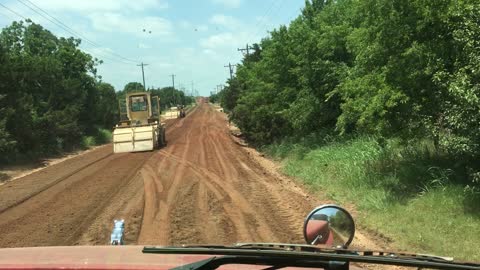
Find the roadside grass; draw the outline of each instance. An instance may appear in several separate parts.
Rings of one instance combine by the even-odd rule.
[[[321,137],[309,137],[298,140],[290,139],[283,142],[264,147],[263,151],[272,157],[283,161],[283,169],[286,174],[300,179],[314,191],[320,190],[340,204],[354,204],[359,211],[357,221],[363,228],[391,239],[398,249],[422,253],[429,253],[463,260],[480,261],[480,195],[464,190],[465,173],[455,167],[457,162],[434,148],[432,142],[422,141],[405,145],[396,140],[379,141],[374,138],[366,137],[337,141],[325,135]]]
[[[112,131],[106,129],[98,128],[94,135],[84,136],[83,135],[81,143],[81,147],[85,149],[95,146],[105,144],[111,141],[112,139]]]

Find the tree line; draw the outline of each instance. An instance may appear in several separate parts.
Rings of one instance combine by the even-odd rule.
[[[195,102],[195,97],[186,95],[184,91],[168,86],[170,87],[154,88],[150,88],[146,90],[152,93],[151,94],[160,97],[160,105],[162,110],[165,110],[171,107],[179,105],[186,105],[191,104]],[[117,96],[120,98],[124,98],[126,93],[141,91],[145,91],[145,90],[142,84],[138,82],[128,82],[122,91],[117,92]]]
[[[336,136],[376,136],[380,145],[387,138],[400,138],[406,143],[413,140],[431,140],[438,149],[450,156],[455,156],[474,184],[480,185],[480,41],[480,2],[473,0],[444,0],[440,1],[418,0],[307,0],[300,15],[287,26],[281,26],[269,33],[237,67],[236,75],[217,97],[234,122],[238,125],[249,140],[261,146],[290,137],[300,137],[315,134],[324,134]]]
[[[102,61],[91,56],[79,48],[81,39],[58,37],[40,25],[28,20],[15,22],[1,30],[0,35],[0,163],[30,160],[65,151],[69,151],[81,146],[86,136],[96,136],[103,129],[111,130],[118,121],[118,100],[124,97],[125,92],[139,90],[138,85],[127,84],[124,90],[116,92],[113,86],[103,81],[96,68]],[[172,88],[151,89],[151,91],[160,95],[164,109],[170,103]],[[191,102],[192,98],[184,96],[182,92],[173,89],[179,103]]]
[[[0,36],[0,161],[14,161],[20,158],[30,158],[45,154],[49,154],[72,149],[80,144],[82,136],[95,133],[98,128],[111,127],[115,120],[112,107],[115,103],[116,97],[114,88],[109,84],[102,82],[97,73],[96,66],[100,61],[85,53],[78,48],[80,40],[72,38],[57,37],[40,25],[27,20],[13,23],[1,31]]]

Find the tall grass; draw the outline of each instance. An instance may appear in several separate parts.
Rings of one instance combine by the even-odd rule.
[[[112,131],[106,129],[98,128],[94,135],[87,136],[83,136],[82,139],[81,145],[84,149],[99,145],[105,144],[112,141]]]
[[[455,168],[456,161],[436,149],[430,141],[418,141],[407,145],[398,140],[379,141],[374,138],[364,137],[340,141],[335,141],[330,138],[309,137],[302,140],[289,140],[265,147],[264,151],[273,157],[282,160],[285,173],[303,180],[313,190],[321,190],[331,198],[341,204],[354,204],[360,210],[359,223],[364,227],[393,239],[399,249],[449,256],[467,260],[480,261],[480,202],[478,194],[466,192],[462,184],[466,177],[465,172]]]

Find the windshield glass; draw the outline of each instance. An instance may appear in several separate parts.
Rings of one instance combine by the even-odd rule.
[[[147,111],[147,100],[145,96],[132,96],[134,97],[130,97],[131,110],[134,112],[141,111]]]
[[[203,0],[92,0],[72,1],[50,0],[0,0],[0,259],[4,249],[18,247],[128,245],[132,246],[233,245],[237,243],[282,243],[355,249],[407,251],[453,258],[460,261],[480,262],[480,0]],[[315,214],[306,222],[308,214],[326,203],[338,206]]]

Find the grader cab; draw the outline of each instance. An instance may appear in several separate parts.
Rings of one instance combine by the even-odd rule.
[[[116,126],[113,133],[113,141],[114,153],[130,152],[149,151],[164,146],[166,142],[165,137],[165,125],[161,122],[159,97],[153,96],[148,92],[127,93],[125,100],[121,100],[119,105],[120,111],[120,122]]]

